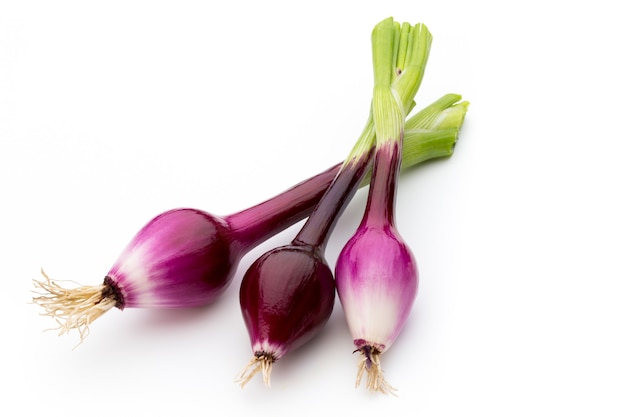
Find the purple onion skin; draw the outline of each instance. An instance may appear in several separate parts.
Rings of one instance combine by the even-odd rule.
[[[269,251],[257,259],[245,274],[240,287],[240,300],[242,315],[249,334],[253,352],[257,355],[268,354],[275,360],[280,359],[284,354],[301,346],[306,343],[319,333],[329,319],[334,307],[335,286],[332,272],[319,248],[309,245],[290,244]]]
[[[118,308],[133,307],[183,308],[202,306],[212,303],[231,283],[241,258],[253,248],[274,235],[308,216],[331,183],[339,169],[340,165],[335,166],[296,185],[282,193],[252,207],[227,216],[217,216],[201,210],[190,208],[173,209],[160,214],[151,220],[135,235],[116,261],[105,278],[106,291],[111,292]]]
[[[335,269],[337,291],[357,350],[369,344],[376,347],[381,353],[390,347],[400,334],[406,323],[418,291],[419,275],[416,261],[410,249],[391,224],[378,224],[371,226],[364,223],[357,231],[340,252]]]
[[[233,272],[241,254],[230,246],[230,228],[224,219],[196,209],[182,208],[168,211],[156,216],[139,231],[122,253],[107,275],[106,281],[119,291],[118,308],[131,307],[152,307],[173,308],[202,306],[213,301],[226,289],[233,276]]]

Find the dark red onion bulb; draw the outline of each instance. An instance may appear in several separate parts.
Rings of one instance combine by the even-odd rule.
[[[240,289],[240,301],[243,318],[249,334],[254,357],[239,377],[239,382],[244,386],[257,372],[262,371],[265,383],[269,386],[269,378],[272,364],[287,353],[301,346],[320,333],[332,313],[335,297],[335,287],[333,275],[319,247],[308,245],[289,244],[269,251],[256,260],[247,271],[242,281]]]

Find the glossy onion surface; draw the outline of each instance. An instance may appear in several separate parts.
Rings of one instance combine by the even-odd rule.
[[[295,349],[311,339],[320,332],[332,313],[335,295],[335,287],[332,272],[320,251],[306,245],[288,245],[270,251],[258,258],[245,274],[240,287],[240,303],[245,324],[249,333],[253,352],[257,354],[269,354],[276,360],[283,356],[287,351]]]

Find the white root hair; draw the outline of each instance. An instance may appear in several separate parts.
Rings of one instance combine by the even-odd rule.
[[[361,353],[356,380],[356,387],[359,388],[364,372],[366,375],[366,388],[370,391],[397,396],[396,389],[385,380],[380,360],[381,353],[376,349],[368,347],[366,348],[359,349]]]
[[[274,355],[263,353],[254,356],[235,380],[243,388],[257,373],[262,372],[263,381],[266,387],[270,388],[270,377],[273,363],[275,362]]]
[[[33,297],[33,303],[39,305],[45,310],[41,315],[52,317],[57,322],[58,326],[49,330],[59,330],[59,335],[63,335],[74,329],[78,330],[81,344],[89,333],[89,327],[92,322],[116,305],[117,301],[113,298],[103,296],[104,284],[89,286],[78,286],[74,288],[63,288],[58,281],[51,280],[42,269],[43,280],[33,280],[34,284],[38,291],[34,291],[38,296]]]

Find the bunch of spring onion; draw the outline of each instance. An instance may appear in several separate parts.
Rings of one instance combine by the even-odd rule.
[[[417,294],[418,282],[418,269],[413,253],[396,228],[395,215],[395,203],[405,132],[416,128],[435,129],[447,126],[461,126],[468,103],[446,107],[453,102],[441,103],[447,109],[439,112],[434,105],[421,112],[405,124],[405,112],[413,99],[412,90],[419,87],[430,45],[430,36],[424,27],[386,25],[375,28],[372,38],[374,59],[386,65],[375,66],[375,83],[372,109],[376,138],[375,152],[366,207],[361,223],[341,251],[336,262],[335,275],[338,295],[357,351],[361,353],[356,385],[360,384],[363,374],[367,373],[367,386],[369,390],[393,394],[396,390],[384,379],[379,356],[389,349],[404,327]],[[421,48],[404,48],[402,43],[421,42]],[[411,54],[419,54],[418,59]]]
[[[81,343],[89,332],[91,323],[113,308],[185,308],[207,305],[216,299],[229,285],[241,259],[256,246],[309,215],[342,166],[338,164],[255,206],[229,215],[219,216],[199,209],[187,208],[172,209],[156,216],[140,229],[121,253],[100,284],[84,285],[51,279],[42,272],[44,279],[33,280],[35,287],[33,302],[44,309],[42,314],[53,318],[58,324],[56,328],[61,336],[74,330],[79,331]],[[426,130],[419,129],[406,133],[402,168],[406,169],[429,159],[452,155],[458,132],[455,128]],[[460,96],[448,95],[454,101],[460,100]],[[361,185],[367,184],[367,177]]]
[[[397,126],[396,116],[400,115],[403,124],[405,115],[413,105],[413,100],[422,78],[431,42],[431,34],[423,24],[411,25],[407,23],[401,25],[389,17],[374,27],[372,35],[375,84],[371,110],[364,130],[331,184],[299,232],[289,244],[270,250],[253,262],[243,277],[240,289],[240,303],[243,317],[250,339],[253,357],[236,380],[243,386],[258,372],[262,372],[265,384],[269,387],[272,365],[291,351],[301,346],[319,334],[332,313],[335,296],[335,283],[333,274],[325,258],[325,249],[334,226],[370,168],[375,152],[376,135],[380,132],[387,137],[389,132],[377,126]],[[380,80],[395,77],[400,81],[395,83],[393,93],[399,95],[403,108],[396,112],[381,109],[379,102],[383,97],[385,85]],[[372,173],[371,180],[385,181],[378,167]],[[378,194],[385,193],[384,184],[380,184],[373,191]]]

